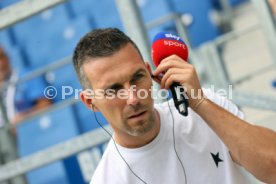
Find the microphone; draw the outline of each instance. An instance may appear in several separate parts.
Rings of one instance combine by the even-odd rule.
[[[179,37],[170,33],[158,33],[154,38],[152,45],[151,55],[155,66],[157,67],[163,59],[171,55],[176,55],[183,59],[183,60],[187,61],[188,57],[188,48],[183,40]],[[188,114],[188,105],[189,107],[188,100],[185,96],[186,96],[184,91],[181,91],[181,93],[177,93],[178,89],[180,89],[184,90],[182,86],[178,83],[174,82],[170,87],[175,106],[179,113],[183,115],[183,116],[187,116]]]

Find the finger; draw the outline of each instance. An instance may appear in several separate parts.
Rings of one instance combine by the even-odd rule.
[[[163,59],[160,63],[160,64],[163,63],[164,63],[170,60],[178,60],[182,62],[184,62],[182,61],[188,62],[182,59],[182,58],[175,54],[170,56],[169,56]]]
[[[183,66],[189,67],[192,65],[190,64],[181,58],[176,55],[173,55],[168,57],[162,60],[157,68],[158,70],[154,72],[154,74],[156,73],[160,73],[159,69],[160,70],[166,70],[166,68],[163,69],[163,67],[175,66],[176,67],[182,67],[180,66],[185,67]]]
[[[174,60],[170,60],[166,62],[159,65],[153,73],[154,76],[158,76],[160,73],[164,73],[170,68],[185,68],[190,67],[188,63],[187,65],[187,63],[183,61]]]
[[[178,56],[177,55],[173,55],[171,56],[170,56],[166,58],[163,59],[160,63],[160,65],[162,65],[166,63],[169,63],[173,61],[174,62],[179,62],[181,64],[186,64],[191,65],[185,60],[184,60]]]
[[[172,74],[174,75],[170,75],[169,77],[165,82],[164,87],[165,89],[169,89],[171,85],[175,82],[177,83],[181,83],[182,85],[186,82],[184,81],[187,81],[187,76],[182,74]]]
[[[151,75],[152,79],[157,83],[160,85],[161,85],[161,78],[160,78],[156,76]]]
[[[170,68],[165,74],[162,79],[161,82],[161,88],[165,87],[165,83],[168,78],[172,75],[176,74],[180,74],[185,75],[186,73],[190,73],[189,69],[175,68]]]

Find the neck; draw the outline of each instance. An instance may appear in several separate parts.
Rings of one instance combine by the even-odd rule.
[[[154,139],[158,134],[160,130],[160,119],[159,114],[157,110],[154,110],[154,124],[152,129],[148,132],[143,135],[139,136],[134,136],[124,133],[124,135],[120,134],[122,133],[117,133],[115,132],[114,136],[116,143],[117,143],[122,146],[128,148],[138,148],[143,146],[149,143],[154,140]]]

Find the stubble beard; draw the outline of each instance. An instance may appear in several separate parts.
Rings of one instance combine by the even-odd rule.
[[[125,129],[127,134],[137,137],[138,136],[142,136],[151,131],[154,127],[156,119],[155,114],[154,108],[153,110],[147,112],[149,117],[144,120],[137,123],[138,125],[134,127],[129,125],[127,120],[125,120],[124,125],[124,129]]]

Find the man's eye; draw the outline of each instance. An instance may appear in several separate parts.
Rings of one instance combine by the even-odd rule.
[[[118,88],[114,89],[107,89],[104,94],[105,96],[109,96],[116,95],[119,89],[120,88],[116,89]]]
[[[133,78],[131,82],[134,83],[132,82],[136,82],[143,78],[145,76],[143,74],[139,74],[137,75]]]

